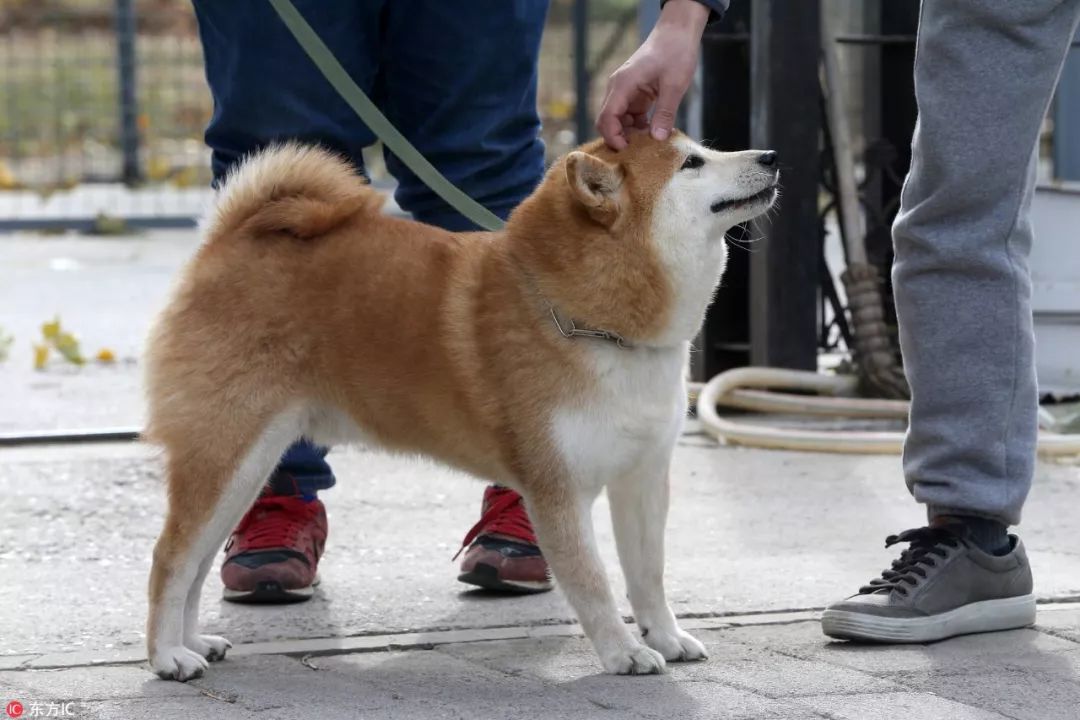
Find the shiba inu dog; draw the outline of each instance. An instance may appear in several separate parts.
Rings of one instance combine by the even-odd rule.
[[[500,233],[453,233],[380,213],[380,197],[348,164],[321,148],[282,144],[250,157],[226,180],[205,230],[205,238],[152,332],[148,349],[148,439],[165,449],[169,512],[154,552],[149,588],[148,655],[156,674],[183,681],[198,676],[231,645],[224,638],[198,634],[200,588],[218,549],[257,495],[284,450],[301,436],[323,445],[359,442],[401,453],[422,454],[522,493],[549,566],[609,673],[657,673],[670,661],[703,659],[706,648],[680,628],[666,600],[663,579],[669,462],[685,416],[684,362],[725,265],[725,231],[768,210],[778,196],[775,152],[712,152],[677,132],[664,142],[640,132],[618,153],[595,141],[555,162],[536,191],[517,208]],[[641,640],[622,622],[595,546],[588,507],[604,487],[609,495],[619,555]]]

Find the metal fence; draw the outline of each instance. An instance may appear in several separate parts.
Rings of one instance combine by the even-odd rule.
[[[205,79],[195,18],[189,0],[0,0],[0,230],[27,228],[101,228],[121,221],[134,226],[191,225],[209,201],[209,152],[201,138],[213,106]],[[605,77],[637,46],[636,0],[553,0],[541,52],[539,102],[550,157],[558,156],[578,142],[578,88],[589,88],[590,101],[582,109],[596,108],[604,83],[588,81]],[[378,179],[383,170],[379,153],[372,151],[370,172]],[[587,46],[586,59],[574,51]]]

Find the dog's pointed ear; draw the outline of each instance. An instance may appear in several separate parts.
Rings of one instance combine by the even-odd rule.
[[[573,196],[588,212],[593,219],[605,225],[611,225],[618,214],[619,193],[623,182],[623,174],[619,167],[608,163],[601,159],[581,151],[573,151],[566,157],[565,168],[567,182]]]

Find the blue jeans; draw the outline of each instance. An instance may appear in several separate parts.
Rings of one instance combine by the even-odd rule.
[[[293,0],[296,6],[346,69],[389,119],[450,181],[504,219],[537,185],[544,171],[544,153],[536,104],[537,60],[549,0],[350,0]],[[194,0],[214,110],[205,138],[211,149],[215,185],[245,155],[277,140],[294,139],[321,144],[347,156],[363,172],[362,150],[376,139],[309,60],[265,0]],[[476,229],[470,222],[449,207],[388,152],[386,165],[398,182],[394,199],[417,220],[455,231]],[[286,451],[274,476],[273,489],[307,496],[333,485],[336,479],[325,460],[326,450],[302,440]]]

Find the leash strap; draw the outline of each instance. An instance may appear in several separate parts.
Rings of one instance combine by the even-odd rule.
[[[268,0],[295,39],[326,79],[368,127],[398,159],[435,193],[457,211],[481,228],[493,232],[505,226],[502,220],[470,197],[448,180],[399,132],[349,75],[318,35],[311,27],[290,0]]]

